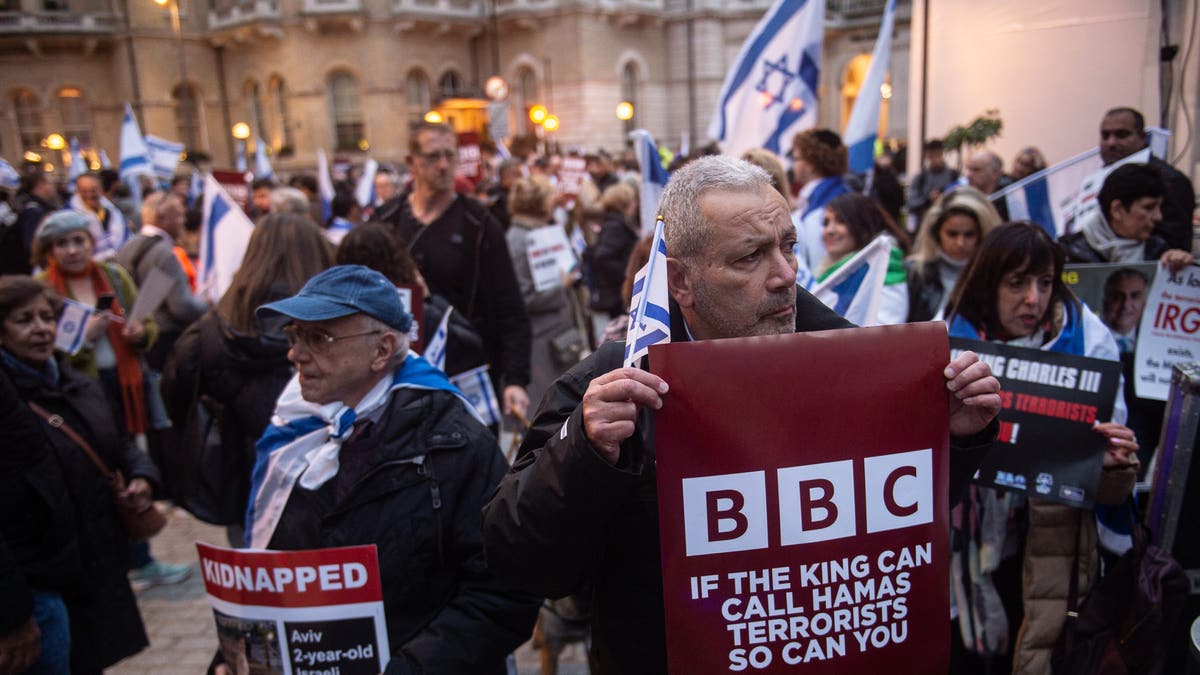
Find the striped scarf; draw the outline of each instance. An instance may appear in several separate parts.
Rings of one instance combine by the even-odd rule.
[[[388,404],[394,391],[401,389],[439,390],[455,394],[475,419],[483,423],[471,404],[443,373],[432,366],[421,356],[410,350],[403,363],[390,378],[384,376],[353,409],[340,402],[320,405],[306,401],[301,396],[298,375],[293,377],[280,396],[271,422],[256,446],[256,460],[253,472],[246,521],[247,544],[252,548],[267,548],[296,483],[309,490],[316,489],[338,474],[340,446],[353,434],[355,421],[367,419]]]

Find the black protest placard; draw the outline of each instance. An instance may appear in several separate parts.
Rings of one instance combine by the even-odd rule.
[[[953,357],[965,350],[975,351],[989,365],[1002,386],[999,436],[980,466],[974,482],[985,486],[1007,489],[1030,496],[1078,507],[1089,507],[1093,504],[1108,440],[1092,428],[1095,423],[1110,421],[1121,373],[1119,362],[951,337],[950,342]]]

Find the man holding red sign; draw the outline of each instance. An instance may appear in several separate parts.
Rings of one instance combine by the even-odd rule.
[[[621,367],[624,343],[608,343],[557,381],[544,399],[515,464],[484,511],[484,541],[490,567],[499,575],[522,589],[549,597],[566,596],[590,578],[594,588],[593,648],[602,672],[637,673],[666,672],[662,575],[651,412],[661,407],[669,383],[649,372]],[[667,245],[672,341],[772,335],[853,327],[808,293],[796,289],[795,231],[785,203],[764,171],[728,156],[699,159],[673,175],[660,203]],[[964,486],[995,435],[994,419],[1000,408],[999,384],[985,364],[968,351],[947,366],[944,373],[950,391],[951,495]]]

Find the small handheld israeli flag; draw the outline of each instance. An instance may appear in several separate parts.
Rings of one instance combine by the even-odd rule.
[[[235,169],[239,172],[247,172],[246,147],[246,142],[243,140],[238,140],[235,145]]]
[[[487,425],[498,425],[501,421],[501,410],[495,395],[488,371],[487,364],[478,367],[450,377],[450,382],[457,386],[467,400],[473,405],[475,410]]]
[[[85,333],[87,322],[95,311],[91,306],[72,300],[64,298],[62,310],[58,322],[54,348],[68,355],[74,355],[79,352],[85,341]]]
[[[316,152],[317,166],[317,173],[316,178],[318,186],[318,193],[322,206],[323,221],[328,222],[332,216],[331,207],[331,202],[335,195],[335,190],[330,175],[328,161],[325,152],[322,148],[318,148]]]
[[[71,137],[69,141],[69,152],[71,160],[68,172],[69,188],[73,190],[75,180],[79,177],[88,173],[89,168],[81,153],[79,143],[77,137]]]
[[[652,232],[656,222],[658,201],[670,176],[662,165],[662,161],[652,135],[644,129],[637,129],[629,133],[634,142],[641,171],[640,206],[641,236],[646,236]]]
[[[430,338],[423,354],[424,358],[436,368],[445,372],[446,349],[448,338],[448,324],[453,307],[448,306],[435,333]]]
[[[373,204],[376,198],[374,182],[378,169],[378,162],[372,158],[368,158],[364,164],[363,172],[355,188],[355,194],[356,200],[360,207],[365,209]]]
[[[274,178],[274,173],[266,153],[266,142],[260,137],[256,137],[255,156],[255,165],[254,170],[255,178]]]
[[[667,288],[667,252],[663,234],[663,222],[660,217],[655,226],[649,261],[636,274],[633,286],[624,361],[625,367],[634,367],[640,358],[647,354],[651,345],[670,342],[670,325],[669,294]]]
[[[848,321],[860,326],[878,325],[878,313],[880,298],[886,277],[893,241],[888,235],[880,235],[814,288],[811,293]]]

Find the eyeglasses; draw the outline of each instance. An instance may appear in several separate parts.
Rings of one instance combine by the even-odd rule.
[[[458,157],[458,153],[453,150],[444,150],[427,153],[422,153],[418,155],[423,161],[429,164],[434,164],[440,159],[444,159],[452,163]]]
[[[307,329],[292,324],[284,327],[283,331],[290,348],[301,344],[306,350],[316,353],[326,353],[336,341],[359,337],[379,334],[383,331],[377,330],[341,336],[334,336],[320,329]]]

